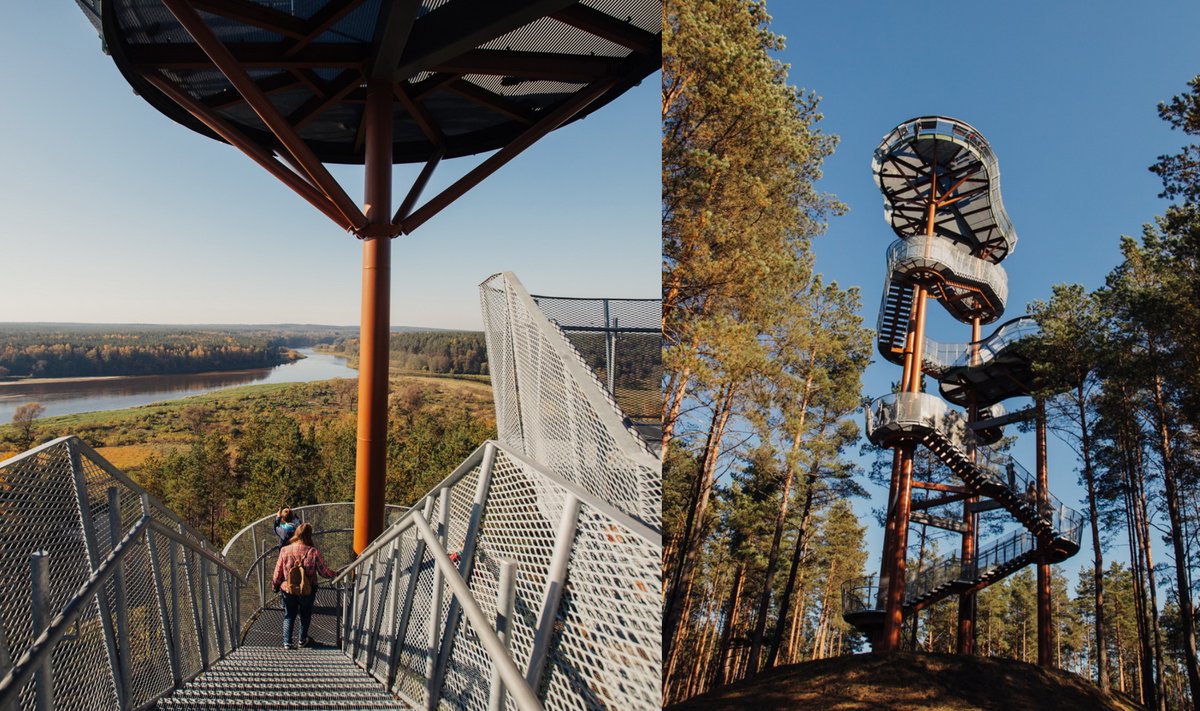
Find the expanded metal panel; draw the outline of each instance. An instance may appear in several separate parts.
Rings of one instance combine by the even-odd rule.
[[[427,707],[432,687],[439,708],[487,709],[497,667],[480,638],[495,628],[502,566],[515,564],[514,603],[507,655],[528,680],[546,708],[641,709],[660,708],[661,584],[661,538],[650,529],[503,445],[495,442],[492,466],[485,471],[488,445],[473,453],[463,466],[381,536],[380,543],[357,561],[344,651],[385,684],[392,678],[392,691],[414,706]],[[436,563],[431,545],[419,534],[414,517],[426,516],[435,533],[441,533],[441,501],[449,501],[444,547],[471,590],[470,601],[459,601]],[[488,631],[475,628],[461,608],[468,604],[478,608],[489,625]],[[394,668],[388,665],[392,639],[402,634]],[[509,695],[507,708],[517,708]],[[472,533],[473,513],[479,520]]]
[[[555,642],[547,671],[546,707],[560,708],[619,709],[632,708],[655,708],[660,707],[661,619],[647,612],[661,609],[661,551],[650,546],[626,526],[585,504],[580,511],[565,596],[557,617]]]
[[[15,707],[28,710],[43,702],[70,709],[115,709],[123,695],[126,708],[145,707],[204,669],[198,637],[198,618],[233,620],[235,596],[226,593],[201,602],[189,591],[187,580],[206,541],[80,440],[68,436],[0,463],[0,633],[0,696],[21,685]],[[231,637],[208,632],[210,662],[231,651]],[[232,590],[231,573],[209,561],[214,588]],[[33,641],[49,626],[63,635],[58,642],[36,646]],[[45,585],[35,584],[34,559],[45,562]],[[42,611],[39,625],[34,605],[40,599]],[[30,661],[19,666],[12,665],[28,653]],[[60,614],[65,622],[49,625]],[[113,543],[126,540],[119,550]]]
[[[505,273],[493,276],[480,286],[489,356],[501,438],[527,456],[607,502],[657,529],[661,528],[661,462],[614,401],[611,394],[558,327],[549,321],[513,274]]]

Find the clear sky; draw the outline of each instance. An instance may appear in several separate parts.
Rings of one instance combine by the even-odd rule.
[[[1165,209],[1157,177],[1146,170],[1159,154],[1176,152],[1186,139],[1156,117],[1157,103],[1185,90],[1187,81],[1200,72],[1200,4],[1179,2],[1127,2],[888,3],[863,1],[800,3],[775,0],[768,4],[773,30],[789,40],[780,58],[791,65],[790,81],[822,96],[823,130],[841,137],[836,154],[826,162],[820,187],[847,202],[851,213],[834,219],[817,244],[818,269],[844,286],[861,286],[866,324],[875,327],[884,273],[884,252],[895,236],[882,218],[884,200],[872,181],[870,163],[873,150],[885,133],[902,121],[918,115],[945,114],[970,122],[989,140],[999,159],[1003,200],[1020,240],[1015,250],[1002,264],[1009,276],[1010,296],[1005,319],[1023,314],[1028,301],[1047,298],[1054,283],[1079,282],[1094,290],[1118,261],[1118,239],[1121,234],[1139,235],[1143,225]],[[1068,503],[1082,498],[1072,453],[1051,439],[1050,489]],[[930,309],[929,337],[944,341],[969,341],[969,326],[952,321],[941,308]],[[901,371],[877,356],[863,384],[867,395],[884,395]],[[1015,456],[1032,471],[1034,462],[1034,436],[1022,434]],[[1075,569],[1090,558],[1090,540],[1082,552],[1065,566],[1074,585]],[[877,570],[882,535],[872,529],[870,569]],[[872,490],[873,501],[856,504],[861,512],[882,504],[887,492]],[[1114,540],[1111,554],[1124,559],[1126,547]]]
[[[361,245],[233,147],[202,137],[164,117],[132,92],[102,48],[96,32],[72,1],[13,3],[0,27],[0,152],[5,168],[0,175],[0,321],[196,323],[313,323],[356,325],[359,320]],[[658,75],[583,120],[555,131],[418,230],[393,242],[392,325],[481,329],[477,285],[492,273],[513,270],[531,292],[567,296],[655,297],[660,291],[660,169]],[[481,156],[444,161],[424,195],[430,197],[479,162]],[[361,201],[361,168],[332,168],[354,200]],[[398,205],[418,169],[398,165],[394,181]]]

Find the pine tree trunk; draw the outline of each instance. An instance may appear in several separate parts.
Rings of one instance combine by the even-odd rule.
[[[1096,640],[1098,673],[1097,682],[1101,689],[1107,691],[1110,685],[1107,666],[1107,654],[1104,642],[1104,602],[1103,557],[1099,528],[1095,483],[1091,464],[1090,435],[1086,409],[1086,398],[1082,383],[1077,386],[1075,399],[1077,405],[1081,436],[1081,452],[1083,459],[1085,481],[1087,492],[1093,548],[1094,608],[1095,636]]]
[[[1145,574],[1150,607],[1148,617],[1151,626],[1154,649],[1153,675],[1155,681],[1153,698],[1156,709],[1165,710],[1167,703],[1163,642],[1157,599],[1157,582],[1152,553],[1149,511],[1147,501],[1144,471],[1143,451],[1138,431],[1127,427],[1127,439],[1124,451],[1129,463],[1130,474],[1133,478],[1132,490],[1136,498],[1133,510],[1139,537],[1138,551]],[[1122,386],[1122,402],[1127,412],[1135,412],[1132,398],[1127,389]]]
[[[689,508],[671,580],[671,591],[668,595],[663,617],[664,662],[667,668],[672,668],[677,648],[677,639],[684,606],[682,581],[695,567],[703,541],[699,530],[704,521],[723,434],[730,416],[734,385],[729,383],[724,386],[713,413],[712,423],[702,458],[702,464],[695,480],[692,493],[693,505]]]
[[[722,686],[731,682],[732,676],[729,666],[730,645],[737,622],[737,616],[746,569],[746,564],[742,561],[736,570],[725,610],[725,626],[722,634],[716,670],[716,680],[715,685]]]
[[[1166,408],[1163,394],[1161,376],[1154,372],[1154,402],[1156,410],[1160,452],[1163,466],[1164,492],[1170,521],[1176,572],[1177,594],[1180,611],[1180,622],[1188,683],[1193,708],[1200,709],[1200,670],[1197,666],[1197,656],[1194,614],[1189,582],[1188,561],[1185,544],[1182,518],[1173,462],[1170,432],[1167,422]]]
[[[782,634],[788,616],[799,568],[807,542],[806,537],[806,530],[808,526],[815,487],[815,479],[812,472],[818,468],[815,462],[814,467],[806,481],[805,490],[805,499],[801,515],[801,524],[797,534],[797,541],[794,549],[787,581],[780,600],[780,609],[769,656],[766,664],[767,668],[775,667],[782,641]]]

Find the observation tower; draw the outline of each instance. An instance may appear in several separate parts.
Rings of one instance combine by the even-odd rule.
[[[875,152],[872,165],[875,181],[884,195],[885,217],[898,238],[887,249],[887,267],[877,330],[879,354],[902,369],[899,391],[873,400],[865,414],[869,441],[894,450],[880,578],[851,583],[844,591],[844,618],[870,635],[875,651],[899,650],[903,618],[952,595],[959,595],[958,653],[973,653],[975,593],[1030,563],[1038,563],[1039,662],[1049,664],[1049,566],[1078,552],[1083,517],[1050,494],[1047,483],[1044,412],[1039,404],[1007,415],[1001,401],[1032,394],[1036,387],[1026,337],[1038,333],[1035,320],[1025,316],[1004,322],[988,338],[981,338],[981,326],[1001,320],[1007,297],[1007,274],[1001,265],[1018,240],[1000,198],[998,162],[990,146],[977,130],[959,119],[927,115],[903,122],[886,135]],[[946,529],[962,536],[958,553],[909,571],[907,561],[909,522]],[[1003,452],[989,448],[1000,440],[1004,424],[1031,418],[1038,421],[1038,464],[1035,476]],[[956,320],[971,327],[970,340],[964,343],[941,343],[925,337],[927,306],[934,299]],[[913,463],[919,445],[928,448],[957,482],[917,481]],[[979,542],[979,514],[993,510],[1004,510],[1020,528],[994,540]],[[941,397],[925,391],[925,375],[938,382]]]

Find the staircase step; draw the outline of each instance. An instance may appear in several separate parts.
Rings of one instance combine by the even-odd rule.
[[[198,711],[210,709],[236,709],[306,711],[320,709],[339,709],[369,711],[407,708],[338,649],[289,649],[261,647],[241,647],[168,697],[158,701],[157,708],[166,711]]]

